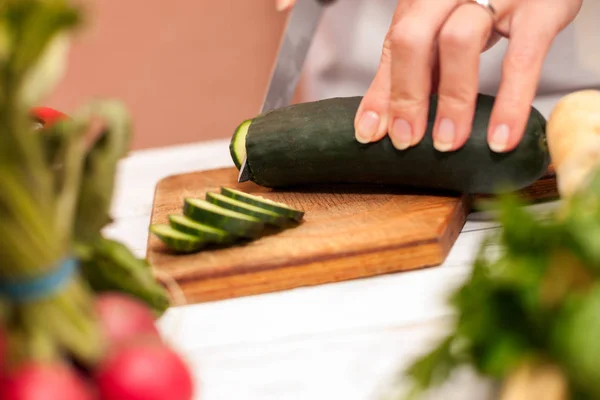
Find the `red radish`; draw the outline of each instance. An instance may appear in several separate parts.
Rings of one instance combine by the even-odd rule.
[[[35,121],[41,123],[45,127],[50,126],[56,122],[65,119],[70,118],[65,114],[52,108],[46,107],[36,107],[31,110],[31,115]]]
[[[77,373],[66,365],[57,363],[51,364],[47,364],[30,363],[22,366],[18,369],[8,375],[0,377],[0,399],[5,400],[40,400],[44,399],[77,400],[92,400],[96,398],[90,387],[86,383]]]
[[[155,324],[155,316],[145,304],[133,297],[119,293],[103,293],[97,297],[96,304],[96,308],[103,333],[110,343],[118,343],[144,335],[160,338],[159,332]]]
[[[96,372],[96,383],[102,400],[190,400],[193,396],[194,387],[189,370],[181,358],[171,349],[162,343],[142,340],[137,342],[132,342],[119,348],[105,359]]]

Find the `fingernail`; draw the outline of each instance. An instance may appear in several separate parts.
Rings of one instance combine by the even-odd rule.
[[[361,143],[365,144],[370,142],[377,132],[380,122],[380,118],[378,114],[372,111],[366,111],[360,118],[358,123],[356,135],[356,139]]]
[[[276,3],[276,8],[278,12],[284,11],[290,7],[293,1],[294,0],[277,0]]]
[[[454,124],[451,120],[447,118],[443,118],[440,122],[437,133],[434,139],[434,145],[435,149],[441,152],[445,152],[449,151],[453,148],[455,137],[455,128]]]
[[[395,148],[399,150],[403,150],[408,148],[411,144],[412,136],[412,130],[410,124],[406,120],[400,119],[396,119],[392,125],[392,129],[390,134],[390,138]]]
[[[501,124],[496,127],[491,137],[489,145],[490,149],[495,152],[500,153],[505,151],[507,147],[509,136],[509,127],[505,124]]]

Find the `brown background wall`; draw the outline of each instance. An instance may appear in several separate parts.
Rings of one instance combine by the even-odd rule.
[[[116,97],[124,101],[131,111],[135,125],[135,137],[133,145],[135,149],[170,145],[229,137],[238,123],[259,111],[286,19],[286,15],[275,11],[274,0],[85,0],[88,10],[88,21],[73,43],[66,77],[45,104],[69,113],[91,97],[102,96]]]

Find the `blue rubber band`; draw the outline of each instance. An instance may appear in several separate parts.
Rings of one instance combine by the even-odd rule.
[[[49,274],[29,280],[17,281],[8,281],[0,282],[0,297],[5,297],[12,301],[21,303],[38,300],[49,296],[56,292],[67,283],[74,272],[78,264],[76,259],[72,258],[68,258],[63,260],[56,264],[56,268],[53,268]]]

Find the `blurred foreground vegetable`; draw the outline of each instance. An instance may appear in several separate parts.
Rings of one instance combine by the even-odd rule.
[[[154,278],[151,266],[120,243],[103,237],[101,231],[111,221],[109,214],[118,160],[126,154],[131,134],[129,116],[119,101],[94,101],[71,116],[34,106],[53,88],[63,69],[68,33],[80,22],[80,11],[65,0],[0,0],[0,159],[0,350],[0,398],[8,400],[33,400],[41,397],[64,400],[111,399],[112,394],[105,395],[102,377],[108,373],[131,374],[136,370],[123,367],[115,372],[109,361],[124,356],[132,366],[146,365],[146,375],[140,375],[137,387],[130,390],[124,399],[142,399],[141,387],[151,385],[172,388],[165,398],[176,400],[191,400],[193,386],[190,373],[182,359],[162,341],[153,320],[169,307],[166,289]],[[131,354],[129,346],[141,339],[153,339],[153,348]],[[168,354],[170,365],[144,364],[151,360],[161,360],[154,354]],[[42,125],[40,130],[33,127],[31,117]],[[177,376],[169,375],[169,365]]]
[[[173,351],[161,344],[150,340],[141,340],[125,344],[116,352],[109,355],[98,369],[96,378],[102,398],[113,400],[144,400],[187,399],[191,398],[193,385],[186,367],[178,356]],[[147,368],[153,364],[156,368]]]
[[[412,390],[407,397],[414,398],[426,390],[442,383],[460,366],[469,365],[482,375],[503,383],[499,396],[502,400],[531,399],[558,400],[600,399],[600,153],[596,152],[600,145],[600,93],[585,91],[566,96],[552,113],[548,126],[548,137],[552,159],[555,163],[562,200],[561,208],[545,214],[534,214],[525,209],[525,205],[513,196],[504,196],[497,204],[500,214],[501,231],[498,235],[489,236],[482,246],[469,278],[451,297],[451,304],[456,312],[456,320],[450,334],[434,349],[414,362],[405,373],[412,383]]]

